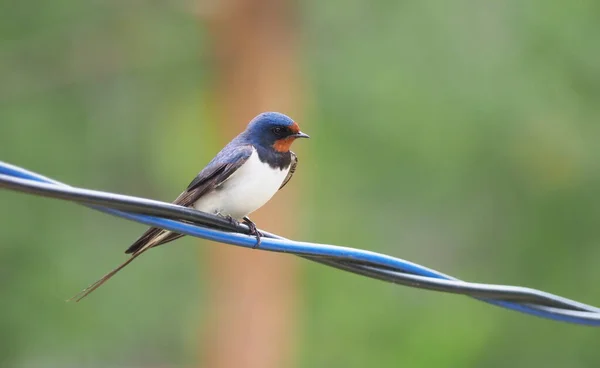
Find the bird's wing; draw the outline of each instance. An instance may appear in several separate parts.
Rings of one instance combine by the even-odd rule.
[[[190,206],[203,195],[216,188],[224,182],[249,158],[253,151],[253,147],[249,145],[230,144],[223,149],[198,175],[190,184],[186,190],[178,196],[173,203],[183,206]],[[131,257],[116,268],[83,290],[72,298],[79,301],[98,288],[145,251],[155,246],[169,242],[183,236],[183,234],[174,233],[160,228],[150,228],[137,240],[127,249],[126,253],[132,253]]]
[[[288,182],[292,177],[296,169],[296,168],[298,161],[296,154],[290,150],[291,158],[290,168],[286,177],[283,182],[279,188],[279,190],[283,188]]]
[[[173,203],[181,206],[188,207],[192,206],[200,197],[216,188],[224,182],[241,166],[245,163],[252,153],[253,150],[251,145],[242,145],[230,150],[225,149],[216,156],[194,179],[188,186],[187,189],[178,196]],[[153,227],[149,229],[144,233],[124,252],[128,254],[136,252],[146,245],[152,242],[152,247],[167,243],[183,236],[183,234],[179,234]]]

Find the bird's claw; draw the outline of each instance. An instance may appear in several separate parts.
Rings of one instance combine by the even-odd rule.
[[[226,220],[231,224],[235,226],[239,225],[239,222],[231,216],[229,215],[223,216],[225,219]]]
[[[257,228],[255,223],[251,221],[248,217],[244,217],[243,219],[243,223],[244,223],[248,226],[250,231],[249,234],[251,235],[255,235],[257,240],[256,244],[251,249],[255,249],[259,247],[261,243],[261,238],[263,235]]]

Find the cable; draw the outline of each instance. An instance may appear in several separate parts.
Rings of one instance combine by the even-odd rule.
[[[259,250],[294,254],[318,263],[364,276],[416,288],[467,295],[488,303],[509,309],[554,320],[584,325],[600,326],[600,309],[595,307],[538,290],[523,287],[474,283],[465,282],[431,269],[397,258],[369,251],[331,245],[293,241],[262,231],[265,236],[260,245]],[[82,204],[97,210],[127,219],[188,235],[229,244],[246,247],[255,246],[255,237],[247,235],[250,229],[244,224],[234,224],[220,217],[168,203],[148,199],[73,187],[18,167],[0,161],[0,187],[31,194],[66,200]]]

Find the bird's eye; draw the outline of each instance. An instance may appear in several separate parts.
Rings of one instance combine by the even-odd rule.
[[[272,130],[275,135],[281,136],[285,133],[285,129],[281,127],[274,127]]]

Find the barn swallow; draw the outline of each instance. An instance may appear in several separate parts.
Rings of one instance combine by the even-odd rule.
[[[289,149],[296,138],[310,138],[307,134],[301,132],[297,123],[286,115],[275,112],[266,112],[260,114],[250,121],[246,129],[225,146],[190,183],[186,190],[177,197],[173,203],[182,206],[195,208],[197,210],[224,217],[233,222],[241,220],[249,226],[251,234],[257,237],[257,247],[260,243],[260,234],[255,225],[247,216],[264,205],[282,188],[287,184],[294,174],[298,161],[297,156]],[[132,255],[125,262],[73,297],[79,301],[95,290],[140,255],[149,249],[172,241],[185,235],[154,227],[150,227],[124,252]]]

